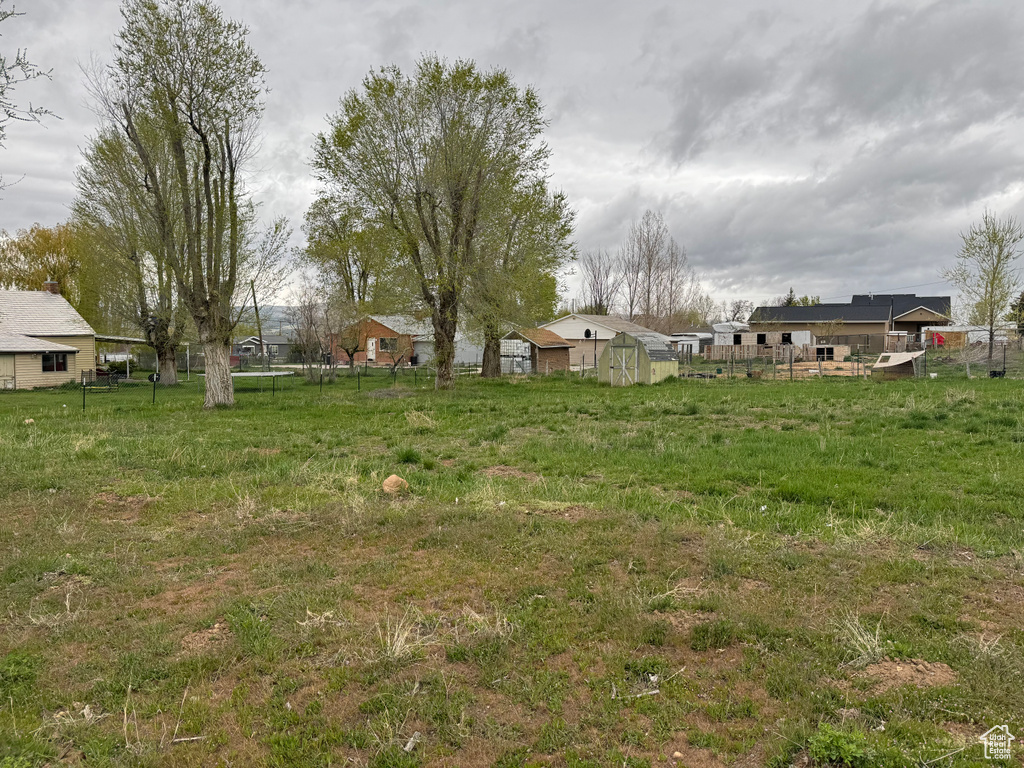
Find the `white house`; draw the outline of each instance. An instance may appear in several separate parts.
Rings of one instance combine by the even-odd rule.
[[[92,328],[60,293],[57,283],[48,281],[40,291],[0,290],[0,388],[28,388],[54,386],[81,379],[82,373],[95,371],[96,349],[96,334]]]

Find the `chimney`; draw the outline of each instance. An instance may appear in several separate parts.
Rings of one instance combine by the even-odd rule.
[[[43,283],[43,290],[51,293],[57,295],[61,295],[59,283],[56,281],[48,280]]]

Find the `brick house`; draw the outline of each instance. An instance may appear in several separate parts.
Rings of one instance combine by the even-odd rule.
[[[348,334],[358,340],[358,347],[353,356],[355,364],[384,365],[394,365],[397,360],[402,364],[421,365],[429,363],[434,357],[433,327],[429,319],[420,320],[407,315],[370,315],[335,339],[333,345],[333,353],[340,364],[348,365],[349,357],[342,347],[347,345],[342,337]],[[482,346],[475,343],[460,330],[455,337],[455,364],[479,364],[482,359]]]

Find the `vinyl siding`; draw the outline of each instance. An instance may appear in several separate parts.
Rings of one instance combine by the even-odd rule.
[[[45,337],[47,341],[69,346],[73,347],[79,350],[77,363],[81,367],[77,370],[95,370],[96,350],[95,336],[67,336],[65,337]],[[45,338],[38,336],[33,336],[36,338]]]
[[[81,381],[81,371],[95,371],[95,336],[70,336],[52,337],[32,336],[51,342],[72,347],[79,350],[78,354],[68,353],[68,371],[42,373],[42,355],[38,353],[24,353],[16,355],[15,366],[16,387],[20,389],[58,386],[68,381]]]
[[[49,387],[58,386],[69,381],[78,381],[80,377],[77,358],[82,354],[67,353],[68,370],[64,372],[53,372],[43,373],[42,368],[42,353],[22,353],[15,356],[15,377],[17,389],[29,389],[39,387]],[[69,343],[64,340],[57,343]]]

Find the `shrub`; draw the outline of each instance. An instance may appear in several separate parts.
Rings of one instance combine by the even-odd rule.
[[[841,730],[827,723],[821,723],[817,732],[808,739],[809,754],[816,763],[826,765],[845,766],[849,768],[857,768],[871,763],[872,755],[865,734],[857,729]]]

